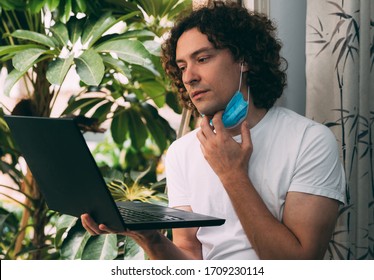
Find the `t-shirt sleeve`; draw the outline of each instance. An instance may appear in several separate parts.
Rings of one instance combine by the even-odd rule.
[[[169,148],[166,155],[165,162],[166,181],[167,187],[167,191],[169,203],[169,207],[186,206],[190,205],[190,198],[189,198],[186,178],[184,178],[184,173],[182,168],[183,162],[183,154],[179,151],[177,146],[174,142]]]
[[[296,163],[296,166],[289,191],[312,193],[310,194],[325,196],[339,201],[345,204],[345,176],[342,164],[339,158],[339,154],[336,139],[330,129],[325,126],[320,124],[316,124],[309,127],[305,132]]]

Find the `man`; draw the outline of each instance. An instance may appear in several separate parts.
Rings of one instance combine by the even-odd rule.
[[[204,116],[200,127],[173,143],[169,148],[166,160],[167,183],[170,206],[226,219],[226,223],[219,227],[173,229],[173,243],[157,231],[124,232],[120,233],[132,237],[152,259],[321,259],[325,254],[337,217],[339,203],[344,202],[344,176],[335,139],[329,129],[286,109],[274,106],[276,99],[281,95],[286,83],[285,62],[279,54],[281,44],[275,37],[275,27],[265,16],[254,13],[235,5],[226,5],[216,2],[212,8],[203,8],[194,12],[176,24],[163,48],[163,59],[165,70],[172,78],[180,93],[184,104]],[[92,235],[113,232],[104,225],[98,225],[87,215],[82,215],[82,224]]]

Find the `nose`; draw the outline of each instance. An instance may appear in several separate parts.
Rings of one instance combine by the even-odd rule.
[[[182,75],[182,79],[184,84],[187,85],[193,85],[200,81],[200,76],[197,70],[193,65],[189,65],[185,70]]]

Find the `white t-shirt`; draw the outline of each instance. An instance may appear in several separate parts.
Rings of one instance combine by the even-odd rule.
[[[254,186],[270,211],[281,222],[287,192],[293,191],[325,196],[345,203],[345,182],[343,168],[339,159],[339,154],[335,137],[327,127],[301,116],[290,110],[279,107],[272,107],[256,126],[251,129],[251,136],[253,144],[253,151],[249,164],[249,176]],[[190,205],[194,212],[210,215],[226,219],[225,225],[217,227],[203,227],[198,230],[197,237],[202,244],[203,259],[259,259],[247,238],[227,194],[218,177],[204,158],[196,135],[198,128],[173,143],[168,150],[166,161],[166,172],[169,201],[171,207]],[[241,142],[241,136],[236,136],[235,140]]]

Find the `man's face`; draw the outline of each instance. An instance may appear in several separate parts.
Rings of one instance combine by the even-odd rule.
[[[182,79],[191,100],[201,114],[212,116],[217,112],[224,109],[233,95],[238,90],[240,75],[240,62],[235,62],[231,52],[227,49],[215,49],[213,45],[209,41],[207,36],[201,33],[198,29],[194,28],[183,33],[177,42],[176,55],[176,62],[182,73]]]

